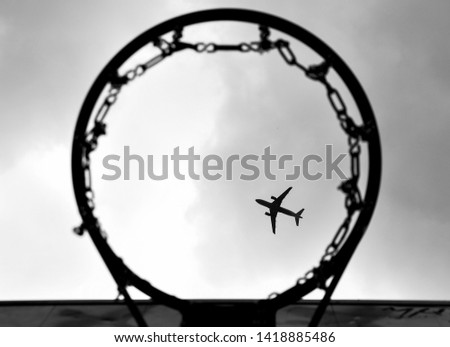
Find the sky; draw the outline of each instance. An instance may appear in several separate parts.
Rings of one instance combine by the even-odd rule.
[[[116,286],[88,236],[78,237],[71,230],[81,222],[73,194],[70,164],[72,138],[78,113],[90,86],[106,63],[126,44],[143,31],[177,15],[209,8],[236,7],[266,12],[290,20],[318,36],[342,57],[358,77],[372,104],[378,124],[383,152],[382,184],[376,210],[365,237],[357,249],[335,293],[336,299],[448,300],[449,229],[448,202],[449,193],[448,120],[450,77],[447,65],[450,55],[448,40],[450,3],[443,1],[335,1],[159,1],[109,2],[4,1],[0,5],[0,144],[0,198],[2,241],[0,245],[0,300],[83,299],[115,299]],[[335,155],[346,152],[345,138],[326,100],[324,90],[285,64],[277,54],[237,53],[198,54],[182,51],[160,63],[121,92],[119,100],[108,115],[108,133],[93,156],[93,179],[97,205],[96,212],[114,249],[134,271],[159,288],[183,298],[261,298],[292,286],[299,277],[316,264],[344,216],[343,197],[336,189],[339,179],[309,181],[303,178],[295,181],[259,179],[252,181],[235,180],[165,180],[137,179],[108,181],[100,178],[109,172],[102,165],[102,158],[111,154],[123,156],[126,145],[133,154],[154,155],[155,163],[178,146],[183,154],[192,146],[199,155],[262,154],[267,145],[277,154],[325,154],[325,144],[332,144]],[[216,23],[189,28],[183,37],[191,42],[244,42],[258,39],[257,27],[247,24]],[[273,235],[263,207],[253,201],[280,194],[289,186],[294,187],[282,205],[295,211],[306,208],[299,228],[287,216],[278,216],[277,235]],[[296,52],[308,63],[319,62],[301,44],[292,42]],[[355,107],[344,89],[350,112],[359,120]]]

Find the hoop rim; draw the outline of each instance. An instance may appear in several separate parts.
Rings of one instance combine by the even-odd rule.
[[[86,197],[86,178],[82,167],[83,157],[83,143],[89,122],[98,99],[106,86],[110,81],[110,77],[134,54],[142,47],[177,28],[208,22],[219,21],[236,21],[264,25],[284,33],[305,44],[327,61],[331,61],[331,65],[348,89],[355,102],[364,124],[371,124],[371,133],[367,141],[369,162],[367,182],[364,197],[364,207],[360,212],[354,225],[342,247],[333,258],[333,262],[324,267],[322,274],[328,280],[340,266],[346,266],[359,242],[362,238],[369,224],[373,214],[378,196],[381,179],[381,145],[375,117],[368,98],[356,77],[347,65],[328,45],[311,33],[298,25],[276,16],[262,12],[252,10],[231,8],[221,8],[190,13],[173,18],[159,24],[147,30],[128,43],[110,60],[100,73],[89,90],[80,110],[75,129],[72,148],[72,175],[73,187],[78,208],[83,221],[96,219]],[[291,302],[297,301],[307,294],[311,292],[320,285],[314,277],[301,284],[297,283],[291,288],[273,298],[261,300],[261,303],[273,308],[279,308]],[[102,236],[89,230],[90,235],[98,250],[103,249],[102,257],[113,275],[111,268],[115,265],[107,263],[107,256],[119,259]],[[186,304],[186,300],[176,298],[151,286],[161,295],[152,297],[171,307],[180,308]]]

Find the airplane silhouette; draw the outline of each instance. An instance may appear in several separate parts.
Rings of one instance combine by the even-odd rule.
[[[302,214],[304,210],[304,208],[299,211],[300,212],[295,213],[285,208],[281,207],[281,204],[284,198],[285,198],[292,188],[293,187],[289,187],[288,189],[277,198],[273,196],[270,197],[275,201],[271,202],[260,199],[254,200],[259,204],[268,208],[270,210],[264,214],[271,217],[272,228],[274,235],[276,228],[276,217],[279,212],[289,216],[294,216],[297,227],[299,224],[299,219],[302,218]]]

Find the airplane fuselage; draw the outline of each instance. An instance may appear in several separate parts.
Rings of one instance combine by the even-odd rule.
[[[261,199],[256,199],[257,203],[269,209],[269,212],[265,212],[265,215],[270,216],[271,220],[272,230],[275,235],[276,223],[276,218],[277,214],[281,212],[286,215],[294,217],[296,225],[299,226],[299,219],[301,219],[304,208],[296,213],[280,206],[283,200],[293,187],[289,187],[287,190],[277,197],[272,196],[273,201],[269,202]]]
[[[295,216],[295,213],[290,210],[287,209],[280,206],[275,209],[280,213],[284,213],[283,214],[291,216]],[[256,202],[263,206],[264,206],[270,209],[272,207],[272,203],[261,199],[256,199]]]

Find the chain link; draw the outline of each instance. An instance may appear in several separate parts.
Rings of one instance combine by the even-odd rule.
[[[306,67],[302,65],[298,62],[294,53],[291,49],[290,46],[289,42],[288,42],[284,40],[280,39],[275,42],[275,46],[283,59],[288,65],[293,65],[299,68],[305,72],[307,71]]]

